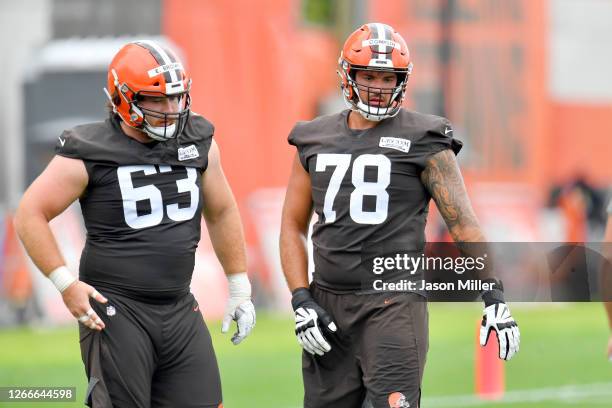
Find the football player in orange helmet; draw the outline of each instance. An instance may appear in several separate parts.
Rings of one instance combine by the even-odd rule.
[[[348,107],[360,113],[366,120],[377,122],[397,115],[400,111],[405,95],[406,84],[411,73],[413,65],[410,58],[410,53],[404,39],[388,25],[380,24],[372,24],[363,26],[350,35],[345,43],[339,59],[339,73],[341,84],[342,95]]]
[[[434,199],[455,242],[486,242],[470,203],[455,156],[463,144],[453,137],[453,128],[446,118],[402,109],[407,81],[413,70],[410,53],[401,35],[387,24],[371,23],[362,26],[349,36],[339,58],[340,88],[349,109],[296,124],[287,139],[297,150],[286,194],[281,223],[280,247],[282,267],[292,294],[296,337],[303,350],[304,407],[370,407],[383,408],[419,407],[421,384],[428,346],[428,312],[423,291],[417,286],[426,279],[422,270],[408,271],[391,268],[383,273],[373,270],[369,260],[374,248],[397,245],[402,248],[417,248],[412,256],[419,256],[425,244],[425,227],[430,199]],[[501,282],[487,276],[491,290],[482,293],[485,308],[480,341],[485,344],[491,331],[497,331],[499,342],[499,357],[508,361],[519,349],[519,330],[504,301]],[[308,279],[307,235],[313,211],[319,216],[312,229],[314,274],[312,284]],[[392,285],[408,280],[416,284],[398,290]]]
[[[251,300],[251,286],[246,271],[246,256],[241,220],[236,203],[221,166],[218,147],[213,139],[213,125],[200,115],[189,112],[191,79],[172,50],[156,42],[143,40],[127,44],[116,54],[109,66],[107,94],[112,111],[107,121],[85,124],[68,130],[58,137],[55,157],[24,194],[16,214],[15,222],[19,236],[33,261],[58,289],[68,310],[79,321],[81,353],[89,380],[86,398],[88,406],[99,407],[123,406],[128,407],[221,407],[221,388],[219,372],[210,336],[196,301],[189,289],[201,230],[201,217],[205,219],[213,246],[226,273],[229,284],[229,295],[222,326],[225,333],[236,320],[238,329],[230,341],[237,345],[250,333],[255,323],[255,310]],[[78,278],[67,268],[48,223],[78,198],[87,231]]]
[[[111,62],[108,71],[107,86],[104,90],[114,111],[120,118],[123,124],[139,131],[154,140],[164,141],[177,137],[183,130],[189,116],[190,102],[189,92],[192,80],[188,76],[182,64],[170,49],[160,46],[157,42],[144,40],[126,45],[115,56]]]

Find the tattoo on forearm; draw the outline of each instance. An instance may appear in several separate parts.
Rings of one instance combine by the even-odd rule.
[[[432,155],[427,161],[425,170],[421,173],[421,180],[432,196],[455,241],[470,241],[483,239],[482,233],[466,192],[462,177],[454,153],[448,149]]]

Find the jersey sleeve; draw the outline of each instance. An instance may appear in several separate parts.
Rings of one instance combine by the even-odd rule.
[[[436,119],[429,124],[425,129],[423,137],[419,140],[417,148],[420,150],[420,159],[418,164],[421,168],[425,168],[427,161],[429,157],[441,151],[448,149],[452,150],[455,155],[459,153],[463,146],[463,142],[453,137],[453,133],[454,133],[452,125],[448,119],[441,117],[435,117]]]
[[[86,141],[81,138],[79,132],[73,128],[62,132],[62,133],[58,138],[55,147],[55,153],[56,155],[72,159],[77,159],[82,161],[88,175],[88,187],[96,183],[95,176],[96,172],[92,169],[96,162],[87,159],[87,152],[89,148]],[[84,193],[87,194],[87,189]]]
[[[294,127],[290,133],[288,137],[288,143],[296,147],[299,159],[304,169],[308,172],[308,167],[306,155],[305,150],[305,144],[303,139],[303,135],[301,131],[301,124],[297,123]]]
[[[85,160],[93,160],[113,162],[117,156],[125,151],[124,147],[117,146],[113,139],[109,139],[110,129],[108,122],[95,122],[93,123],[79,125],[64,131],[57,139],[55,147],[55,154],[61,156],[69,158]]]
[[[55,147],[55,154],[58,155],[69,158],[80,159],[82,158],[80,152],[82,148],[80,139],[76,136],[73,129],[69,129],[62,132],[62,133],[57,139]]]

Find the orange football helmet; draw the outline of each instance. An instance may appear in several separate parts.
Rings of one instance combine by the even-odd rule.
[[[191,103],[189,94],[191,82],[182,64],[172,51],[156,42],[147,40],[143,40],[129,43],[122,47],[109,64],[107,86],[104,90],[109,99],[114,111],[121,119],[126,124],[142,131],[155,140],[164,141],[178,137],[182,132],[187,122]],[[175,113],[166,113],[144,108],[138,105],[140,99],[147,96],[152,97],[180,97],[180,110]],[[165,126],[153,126],[147,121],[147,117],[157,118],[162,120]]]
[[[338,73],[341,79],[341,89],[345,101],[350,108],[358,112],[365,118],[372,121],[378,121],[398,115],[405,96],[405,88],[413,67],[407,45],[400,34],[388,25],[380,23],[370,23],[362,26],[350,35],[344,45],[339,60],[339,68]],[[359,70],[391,72],[397,74],[397,82],[394,88],[374,88],[356,83],[355,74]],[[390,95],[389,102],[384,106],[371,106],[362,100],[359,94],[359,90],[386,95]]]

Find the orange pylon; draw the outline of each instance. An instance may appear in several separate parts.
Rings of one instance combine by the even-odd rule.
[[[498,400],[503,397],[505,390],[505,373],[504,362],[499,357],[497,334],[493,331],[490,335],[486,346],[481,347],[479,342],[480,334],[481,321],[478,320],[476,335],[475,366],[475,391],[477,396],[482,399],[489,400]]]

